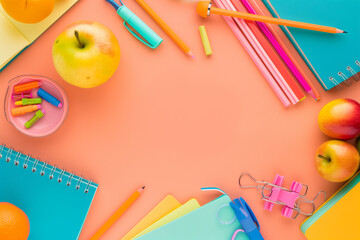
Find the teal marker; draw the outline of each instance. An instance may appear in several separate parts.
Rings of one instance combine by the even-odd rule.
[[[105,0],[109,3],[117,10],[117,14],[124,20],[124,25],[128,31],[140,41],[151,48],[155,49],[156,48],[160,45],[163,40],[149,27],[129,9],[123,4],[121,0],[120,1],[120,5],[113,0]],[[134,29],[135,31],[131,30]],[[131,27],[132,29],[129,28]]]

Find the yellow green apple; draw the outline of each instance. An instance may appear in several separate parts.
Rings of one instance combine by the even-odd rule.
[[[328,136],[332,138],[344,140],[352,139],[360,134],[360,104],[356,101],[352,99],[338,99],[330,102],[323,107],[320,112],[318,118],[318,123],[321,131]]]
[[[52,11],[54,7],[55,0],[0,0],[1,5],[6,12],[10,16],[16,20],[23,23],[35,23],[39,22],[47,17]]]
[[[331,140],[324,143],[318,148],[316,153],[315,162],[316,168],[320,175],[327,180],[333,182],[342,182],[346,181],[352,177],[357,171],[359,167],[359,163],[360,159],[359,153],[356,148],[352,145],[346,142],[338,140]]]
[[[80,21],[68,26],[56,39],[52,49],[53,61],[56,69],[60,76],[67,82],[78,87],[85,88],[92,88],[100,85],[107,81],[115,73],[120,61],[120,47],[114,34],[106,27],[100,23],[87,21]]]

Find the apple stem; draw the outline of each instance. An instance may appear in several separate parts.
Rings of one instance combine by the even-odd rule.
[[[85,46],[80,40],[78,31],[76,30],[75,29],[74,34],[81,48],[84,48]]]
[[[328,161],[329,162],[331,162],[331,159],[320,154],[319,153],[318,157]]]

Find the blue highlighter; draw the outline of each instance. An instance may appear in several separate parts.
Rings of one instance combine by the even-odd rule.
[[[59,108],[61,108],[63,106],[61,102],[56,98],[41,88],[39,88],[38,92],[37,90],[37,95],[41,98],[53,105]]]
[[[147,46],[153,49],[157,48],[161,43],[163,40],[149,27],[129,9],[123,4],[121,0],[120,0],[120,4],[119,4],[113,0],[105,0],[109,3],[117,10],[117,14],[124,20],[124,25],[128,31],[140,41],[146,45]]]

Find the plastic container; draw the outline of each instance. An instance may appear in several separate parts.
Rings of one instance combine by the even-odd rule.
[[[6,119],[18,130],[22,133],[29,136],[34,137],[43,137],[48,136],[57,131],[61,126],[65,120],[68,112],[68,102],[67,97],[63,89],[54,81],[46,77],[37,75],[21,75],[14,78],[9,81],[8,88],[5,97],[4,105],[5,115]],[[45,111],[45,116],[41,119],[29,129],[26,129],[24,125],[28,120],[32,118],[35,112],[25,114],[25,115],[14,117],[11,113],[11,109],[17,107],[12,99],[12,94],[14,94],[13,86],[19,84],[29,82],[35,80],[30,80],[25,78],[34,78],[41,83],[41,88],[42,88],[55,97],[60,100],[63,106],[59,108],[43,100],[41,105],[41,109]],[[34,98],[38,97],[37,92],[38,89],[32,89],[31,92]]]

